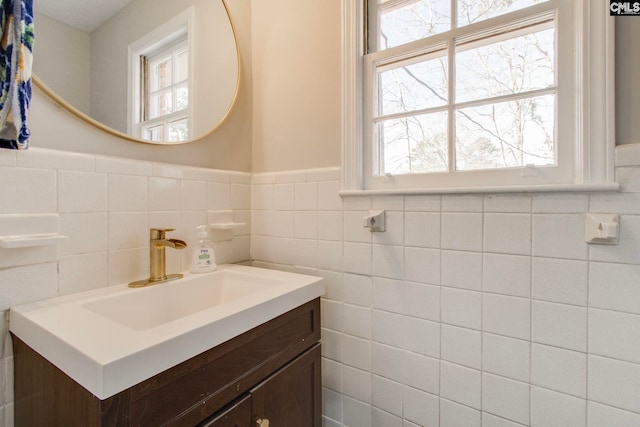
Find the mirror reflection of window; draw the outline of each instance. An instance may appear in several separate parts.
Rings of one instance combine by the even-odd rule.
[[[130,96],[129,101],[129,132],[138,138],[153,142],[168,144],[184,142],[192,138],[194,133],[193,103],[192,94],[194,53],[190,31],[194,14],[192,7],[129,45]]]
[[[142,138],[148,140],[156,142],[174,142],[185,141],[189,139],[188,111],[189,101],[189,51],[187,42],[185,38],[169,46],[163,45],[151,55],[142,55],[140,75],[142,90],[142,106],[140,126]]]

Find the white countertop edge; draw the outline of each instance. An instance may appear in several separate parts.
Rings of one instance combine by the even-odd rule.
[[[77,350],[68,344],[57,339],[46,331],[40,328],[27,318],[20,313],[15,312],[11,312],[10,317],[10,331],[37,352],[76,381],[80,383],[77,379],[82,379],[82,385],[95,395],[98,396],[96,392],[102,389],[102,368],[97,362],[87,357]],[[91,384],[92,388],[91,390],[84,384]]]

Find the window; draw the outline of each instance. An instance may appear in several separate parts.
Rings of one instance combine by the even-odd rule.
[[[193,122],[191,114],[190,89],[192,81],[192,65],[193,61],[191,45],[190,29],[194,14],[193,7],[185,11],[138,40],[129,46],[129,103],[128,124],[130,133],[141,139],[169,144],[188,140],[192,134]]]
[[[587,0],[368,0],[368,6],[342,4],[345,11],[345,85],[345,158],[343,187],[347,190],[452,189],[486,190],[492,188],[535,189],[564,188],[582,184],[611,187],[613,138],[612,133],[612,61],[607,57],[612,24],[604,4],[598,10]],[[358,39],[365,27],[368,31],[368,40]],[[354,122],[357,130],[348,129]]]

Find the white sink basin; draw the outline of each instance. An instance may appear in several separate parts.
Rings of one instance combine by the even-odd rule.
[[[42,301],[10,308],[10,331],[100,399],[105,399],[169,368],[324,294],[322,278],[237,265],[223,265],[216,272],[201,274],[186,274],[183,279],[137,289],[128,288],[126,284]]]
[[[229,269],[225,269],[213,274],[203,276],[193,275],[177,285],[168,282],[162,286],[155,285],[146,288],[144,292],[127,292],[105,297],[85,303],[83,307],[88,310],[131,329],[136,330],[146,330],[199,312],[207,309],[264,292],[268,293],[273,288],[282,284],[282,280],[266,277],[261,274],[252,274]]]

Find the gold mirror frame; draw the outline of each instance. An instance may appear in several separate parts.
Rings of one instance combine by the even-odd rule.
[[[57,93],[33,73],[32,78],[33,83],[58,105],[62,107],[77,117],[95,127],[109,134],[129,141],[160,146],[172,146],[184,144],[200,140],[210,135],[224,123],[230,114],[237,100],[240,86],[242,65],[238,40],[236,29],[228,7],[225,0],[221,0],[231,27],[235,43],[238,68],[237,72],[236,85],[233,98],[227,110],[218,122],[213,127],[203,134],[185,141],[160,143],[138,138],[132,136],[114,129],[91,117],[78,109],[65,100],[62,96]]]

